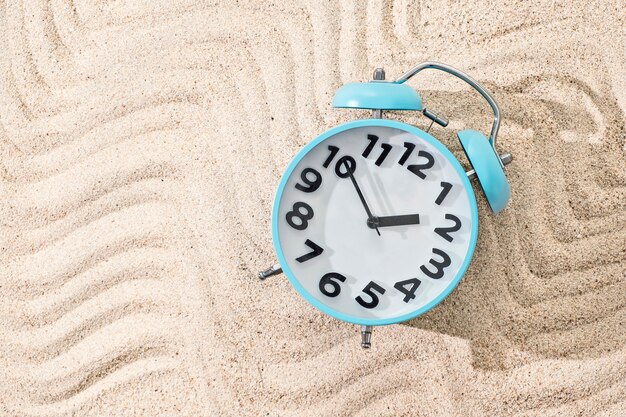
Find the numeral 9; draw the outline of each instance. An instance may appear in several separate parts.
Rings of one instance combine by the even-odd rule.
[[[295,188],[306,193],[310,193],[315,191],[321,186],[322,182],[322,177],[320,173],[316,170],[312,168],[305,168],[301,173],[301,177],[302,181],[305,185],[298,183],[295,186]],[[308,174],[313,174],[314,179],[312,180],[308,179]]]

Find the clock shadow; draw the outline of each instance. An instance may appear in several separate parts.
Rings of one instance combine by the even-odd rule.
[[[599,91],[582,80],[562,75],[542,74],[526,78],[507,86],[487,85],[496,97],[505,115],[499,140],[501,150],[513,154],[513,163],[507,167],[507,176],[511,186],[512,200],[502,213],[492,215],[477,183],[472,181],[479,209],[479,236],[474,256],[468,270],[455,290],[432,310],[401,325],[464,339],[470,343],[473,367],[486,370],[504,370],[537,358],[564,359],[592,359],[615,354],[626,344],[623,319],[624,270],[617,264],[609,263],[601,257],[611,245],[592,245],[594,235],[605,233],[606,222],[599,215],[591,216],[586,208],[593,206],[591,199],[595,192],[608,192],[619,181],[623,182],[623,170],[618,161],[623,148],[623,115],[611,90]],[[469,93],[425,91],[424,95],[435,103],[431,107],[465,121],[461,128],[488,125],[483,109],[470,105],[474,100]],[[468,170],[470,166],[458,144],[454,129],[439,129],[438,135]],[[537,88],[545,83],[562,90],[567,97],[585,97],[560,101],[537,98]],[[598,126],[594,113],[614,122]],[[588,141],[599,136],[603,147]],[[581,246],[590,250],[588,255],[579,254]],[[614,213],[603,206],[608,215]]]

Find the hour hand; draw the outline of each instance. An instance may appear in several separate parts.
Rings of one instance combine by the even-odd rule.
[[[381,227],[401,226],[419,224],[420,222],[419,218],[419,214],[410,214],[408,215],[386,216],[377,217],[373,217],[368,219],[367,223],[370,228]]]

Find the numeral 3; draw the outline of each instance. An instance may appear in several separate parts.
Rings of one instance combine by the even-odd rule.
[[[448,254],[441,250],[436,248],[431,249],[434,254],[442,258],[442,261],[437,261],[431,258],[429,262],[436,270],[432,272],[424,265],[420,266],[420,270],[427,276],[434,279],[441,279],[444,275],[444,269],[451,264],[451,259]]]

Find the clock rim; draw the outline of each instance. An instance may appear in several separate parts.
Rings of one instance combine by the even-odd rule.
[[[292,159],[283,173],[276,191],[273,203],[271,221],[272,240],[275,252],[283,272],[287,277],[293,288],[310,304],[322,312],[336,319],[350,323],[361,325],[379,326],[400,323],[414,318],[432,309],[447,297],[456,287],[465,273],[472,259],[478,235],[478,213],[475,193],[465,171],[449,149],[435,138],[417,127],[399,121],[384,119],[364,119],[344,123],[328,130],[319,135],[304,146]],[[319,301],[311,294],[304,289],[290,269],[283,254],[278,234],[278,211],[280,200],[287,182],[295,168],[306,154],[325,139],[347,130],[366,126],[381,126],[399,129],[415,135],[428,142],[447,158],[459,175],[469,198],[471,222],[472,222],[469,246],[464,259],[457,273],[446,288],[437,297],[427,304],[415,310],[400,316],[378,319],[368,319],[357,317],[337,311]]]

